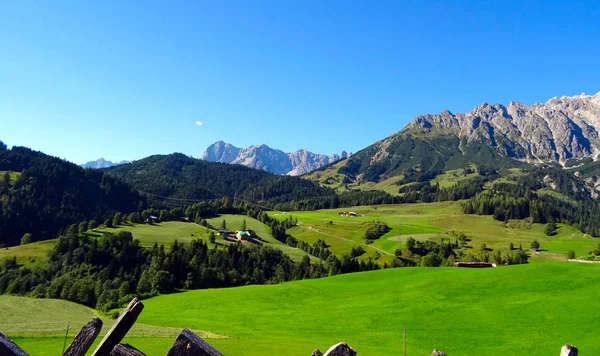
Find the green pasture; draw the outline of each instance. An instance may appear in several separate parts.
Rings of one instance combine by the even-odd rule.
[[[298,239],[312,243],[322,238],[329,246],[332,252],[340,255],[347,254],[355,246],[363,246],[367,252],[362,258],[374,257],[379,252],[381,262],[391,260],[396,249],[405,247],[404,243],[408,237],[438,241],[442,239],[456,239],[455,235],[462,232],[470,239],[468,251],[479,252],[483,243],[490,249],[508,252],[511,241],[517,249],[519,245],[528,250],[532,241],[536,239],[541,245],[541,252],[532,254],[531,262],[566,260],[566,255],[569,250],[575,251],[578,256],[585,256],[596,247],[600,240],[594,238],[566,225],[558,224],[557,235],[548,237],[544,232],[545,224],[534,224],[519,220],[504,222],[496,221],[490,216],[468,215],[462,213],[462,202],[441,202],[433,203],[369,206],[312,211],[291,212],[287,213],[271,212],[271,216],[282,219],[292,216],[298,219],[299,225],[290,229],[288,233]],[[370,223],[376,220],[385,222],[393,229],[370,245],[364,242],[364,234]],[[338,216],[340,211],[352,211],[357,213],[357,217]]]
[[[140,325],[161,328],[203,330],[224,338],[206,340],[226,355],[264,355],[305,356],[317,348],[323,351],[337,342],[346,341],[363,355],[393,356],[402,354],[402,332],[407,326],[407,355],[428,355],[435,348],[456,356],[487,354],[538,355],[558,354],[561,346],[567,342],[577,345],[582,354],[593,354],[597,348],[596,330],[599,325],[593,307],[600,292],[600,266],[566,262],[523,265],[483,269],[439,268],[408,268],[390,269],[272,285],[202,290],[160,296],[144,301],[145,308],[138,321]],[[62,347],[61,339],[32,335],[31,328],[43,329],[45,324],[64,324],[67,318],[76,319],[72,310],[82,308],[79,325],[93,315],[93,311],[70,304],[73,308],[64,308],[64,316],[50,308],[26,309],[32,320],[10,328],[9,334],[30,353],[36,355],[57,354],[49,351]],[[126,341],[150,355],[164,355],[172,342],[173,337],[146,337],[134,332]],[[5,331],[9,325],[28,319],[20,317],[0,320],[0,330]],[[7,305],[19,304],[14,300],[0,299],[0,307],[4,312]],[[14,312],[22,314],[23,307]]]
[[[0,261],[11,258],[16,256],[18,264],[31,266],[32,265],[43,263],[47,260],[48,254],[54,246],[56,240],[49,240],[32,243],[24,245],[0,248]]]
[[[208,219],[210,225],[218,229],[222,224],[224,219],[226,222],[227,228],[233,231],[240,230],[243,222],[245,219],[247,228],[248,229],[254,230],[257,235],[263,243],[265,245],[279,249],[290,256],[294,261],[301,261],[303,257],[308,255],[313,261],[318,261],[318,259],[297,248],[292,247],[275,239],[271,234],[269,227],[258,220],[257,220],[245,215],[239,215],[225,214],[214,218]],[[227,241],[222,238],[218,237],[218,241]]]
[[[115,228],[104,228],[95,230],[92,234],[99,237],[104,232],[110,232],[116,234],[121,231],[127,231],[132,233],[134,239],[139,239],[143,247],[151,247],[156,243],[159,245],[163,245],[168,248],[174,240],[185,243],[190,243],[193,239],[202,238],[208,242],[208,229],[193,223],[169,221],[153,224],[127,224],[121,225]]]

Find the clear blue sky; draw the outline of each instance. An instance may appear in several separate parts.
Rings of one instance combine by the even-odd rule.
[[[403,128],[415,115],[450,110],[454,112],[468,111],[484,101],[507,104],[512,100],[530,104],[557,96],[600,92],[600,1],[403,1],[290,0],[224,1],[181,1],[73,1],[6,1],[0,3],[0,139],[9,145],[23,145],[79,163],[102,157],[113,160],[136,159],[157,153],[181,152],[197,157],[214,141],[223,140],[239,146],[262,143],[288,151],[303,148],[329,154],[343,150],[356,151]]]

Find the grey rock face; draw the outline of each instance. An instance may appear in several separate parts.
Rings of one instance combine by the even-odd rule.
[[[412,132],[450,134],[458,136],[462,143],[482,143],[493,147],[506,156],[527,161],[557,162],[564,164],[569,159],[580,159],[590,157],[597,159],[600,153],[600,93],[593,96],[583,94],[571,97],[554,98],[543,104],[539,103],[529,106],[513,101],[506,107],[502,105],[484,103],[468,113],[456,114],[446,111],[440,114],[417,116],[402,132]]]
[[[201,158],[204,160],[212,162],[230,163],[235,160],[240,150],[241,149],[229,144],[222,141],[218,141],[210,146],[203,154]]]
[[[280,150],[271,148],[263,144],[246,148],[238,148],[222,141],[220,141],[208,147],[202,156],[202,159],[213,162],[240,164],[248,167],[265,170],[276,174],[301,175],[323,166],[341,159],[347,158],[351,155],[344,151],[339,155],[335,154],[331,156],[320,154],[316,154],[303,149],[293,152],[287,153]]]

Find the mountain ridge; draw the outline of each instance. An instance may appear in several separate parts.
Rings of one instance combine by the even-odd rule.
[[[351,154],[343,150],[340,154],[326,155],[313,153],[305,149],[300,149],[293,152],[285,152],[281,150],[272,148],[265,144],[253,145],[246,148],[239,148],[223,141],[217,141],[206,149],[201,158],[206,161],[233,164],[240,164],[252,168],[264,170],[272,173],[296,176],[302,175],[326,165],[351,156]]]
[[[131,163],[132,161],[125,160],[118,162],[113,162],[109,160],[106,160],[102,157],[94,161],[90,161],[84,164],[79,165],[84,168],[88,168],[97,169],[107,168],[119,165]]]
[[[586,179],[594,186],[599,187],[600,163],[600,93],[590,95],[584,94],[573,96],[553,97],[545,103],[537,103],[530,106],[514,101],[507,105],[482,103],[469,112],[455,114],[447,110],[437,114],[418,115],[401,130],[364,148],[345,160],[319,169],[306,177],[315,180],[327,180],[338,185],[357,184],[364,182],[376,183],[394,178],[397,185],[430,180],[446,171],[469,167],[473,165],[501,170],[529,165],[539,165],[558,166]]]

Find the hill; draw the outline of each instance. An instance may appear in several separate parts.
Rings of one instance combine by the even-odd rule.
[[[215,244],[211,243],[209,237],[211,231],[217,235],[216,244],[224,246],[236,243],[219,237],[217,230],[224,220],[233,231],[240,228],[245,219],[248,229],[254,230],[264,245],[278,249],[290,256],[295,262],[300,262],[307,253],[299,249],[291,247],[275,239],[270,232],[270,228],[261,222],[248,216],[231,214],[224,214],[206,220],[211,228],[204,227],[194,223],[169,221],[150,225],[148,224],[132,224],[122,225],[115,228],[108,228],[104,227],[93,232],[94,235],[100,237],[102,233],[106,232],[117,234],[122,231],[129,232],[132,234],[134,239],[139,239],[142,247],[151,248],[154,244],[163,245],[168,249],[175,240],[179,242],[188,244],[196,239],[201,239],[212,248]],[[12,256],[10,252],[3,253],[0,249],[0,261],[3,255]],[[28,253],[19,251],[19,253],[28,256]],[[317,260],[313,257],[309,256],[313,260]]]
[[[38,241],[56,237],[57,233],[71,224],[94,219],[101,221],[118,211],[126,213],[143,209],[146,203],[144,198],[118,179],[96,170],[86,170],[72,163],[23,147],[13,147],[9,151],[5,146],[0,145],[0,180],[0,244],[10,246],[19,244],[21,237],[26,233],[31,233],[34,241]]]
[[[350,254],[353,248],[361,247],[365,252],[359,259],[376,258],[380,264],[393,262],[395,250],[401,249],[406,257],[406,242],[411,237],[420,241],[430,241],[438,243],[445,241],[455,242],[462,233],[466,236],[465,245],[454,252],[460,254],[479,255],[482,251],[481,247],[485,244],[487,253],[491,256],[495,253],[509,254],[511,242],[516,250],[520,245],[531,255],[531,262],[546,262],[560,260],[566,260],[567,252],[572,249],[577,256],[585,256],[596,247],[598,240],[589,235],[581,232],[568,225],[560,224],[554,235],[548,236],[545,232],[547,224],[534,223],[530,220],[495,221],[492,216],[463,214],[463,202],[437,202],[432,203],[367,206],[362,206],[340,209],[328,209],[308,212],[302,211],[281,213],[273,212],[269,215],[282,220],[290,218],[297,219],[298,224],[288,229],[286,233],[298,240],[313,244],[322,239],[328,246],[329,250],[339,256]],[[364,235],[374,220],[389,224],[390,230],[371,243],[367,243]],[[541,244],[541,250],[537,253],[530,252],[530,246],[534,239]],[[356,217],[340,216],[339,211],[351,211],[357,213]]]
[[[590,311],[598,292],[597,282],[598,266],[572,263],[547,263],[487,269],[432,268],[410,269],[391,269],[273,285],[203,290],[160,296],[144,301],[145,308],[137,322],[146,325],[204,330],[231,338],[207,340],[225,354],[254,356],[267,354],[293,356],[309,355],[315,348],[324,349],[337,342],[346,341],[364,355],[397,355],[402,353],[402,329],[407,326],[407,354],[429,354],[434,347],[445,351],[450,355],[505,354],[520,355],[555,354],[565,342],[576,344],[582,353],[593,353],[597,345],[594,329],[596,315]],[[173,339],[137,337],[126,341],[151,355],[164,355]],[[36,355],[59,343],[49,338],[16,338],[17,342]],[[40,325],[54,321],[42,308],[37,314]],[[7,321],[1,319],[0,330],[6,327]]]
[[[106,170],[109,174],[125,181],[141,191],[171,198],[200,200],[220,198],[224,196],[235,197],[242,197],[246,196],[259,197],[261,201],[268,201],[274,198],[285,200],[298,200],[309,197],[334,196],[335,192],[312,182],[296,177],[274,175],[261,170],[253,169],[244,166],[210,162],[192,158],[178,153],[168,155],[155,155],[134,162],[130,164],[113,167]]]
[[[246,148],[239,148],[222,141],[218,141],[207,148],[201,158],[206,161],[236,164],[240,164],[249,167],[263,170],[277,174],[285,174],[294,176],[304,174],[328,164],[348,157],[352,155],[344,151],[340,154],[336,154],[329,156],[322,154],[316,154],[303,149],[287,153],[277,149],[274,149],[264,144],[253,146]]]

